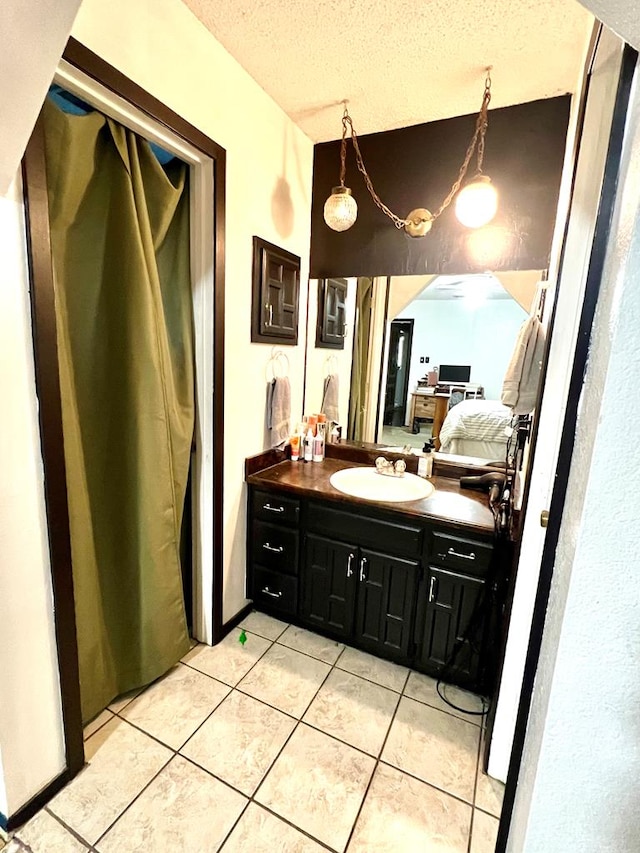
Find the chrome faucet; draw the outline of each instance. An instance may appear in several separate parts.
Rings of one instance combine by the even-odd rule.
[[[396,461],[395,463],[381,456],[375,460],[375,466],[378,473],[386,476],[399,477],[404,476],[406,469],[406,465],[405,461],[401,459]]]

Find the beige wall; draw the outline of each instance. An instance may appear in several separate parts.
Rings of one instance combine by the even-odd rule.
[[[305,343],[306,285],[309,253],[312,144],[197,20],[179,0],[84,0],[71,34],[227,149],[225,409],[224,574],[223,618],[229,619],[244,605],[246,497],[243,475],[243,458],[264,449],[266,383],[265,372],[271,347],[250,343],[252,237],[256,234],[302,257],[300,344],[288,349],[294,420],[301,416]],[[22,275],[7,279],[7,294],[13,310],[1,316],[14,336],[1,335],[3,360],[15,350],[18,360],[11,370],[11,399],[5,399],[7,415],[0,424],[0,444],[14,460],[23,459],[24,479],[7,480],[3,465],[3,491],[0,495],[0,563],[15,568],[13,573],[2,572],[1,606],[9,607],[15,619],[0,618],[0,666],[2,683],[0,760],[4,773],[0,781],[0,809],[13,813],[62,769],[63,748],[53,630],[49,564],[43,529],[44,510],[29,321],[23,243],[3,252],[3,274],[22,262]],[[24,654],[13,661],[16,637],[22,639]],[[19,80],[13,94],[20,96]],[[13,664],[23,666],[20,675]]]

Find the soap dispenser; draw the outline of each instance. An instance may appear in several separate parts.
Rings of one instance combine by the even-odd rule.
[[[433,473],[433,452],[434,446],[432,440],[428,440],[423,447],[422,453],[419,457],[418,464],[418,475],[425,478],[430,478]]]

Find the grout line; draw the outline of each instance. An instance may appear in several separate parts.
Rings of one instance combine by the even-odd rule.
[[[68,824],[47,806],[42,809],[45,811],[54,819],[77,840],[82,843],[83,846],[90,850],[92,846],[80,833]]]
[[[93,851],[115,825],[177,756],[203,771],[219,782],[246,798],[246,803],[218,849],[222,850],[252,802],[330,852],[334,849],[264,804],[255,799],[260,790],[292,738],[301,725],[326,736],[349,748],[353,749],[375,762],[357,813],[349,834],[345,850],[349,847],[374,778],[381,764],[388,766],[409,777],[425,784],[439,792],[469,806],[472,812],[467,851],[470,849],[480,757],[483,737],[479,738],[474,785],[473,804],[467,801],[383,760],[382,756],[399,708],[403,698],[414,699],[405,695],[412,669],[401,667],[407,670],[402,689],[398,691],[371,680],[357,673],[342,669],[338,664],[347,649],[352,647],[344,645],[333,664],[295,648],[278,642],[291,625],[287,625],[276,640],[262,636],[248,629],[251,633],[270,643],[235,685],[230,685],[184,661],[179,663],[210,678],[229,690],[226,695],[215,706],[178,749],[171,747],[124,716],[122,712],[137,698],[154,685],[149,685],[133,697],[117,712],[110,709],[113,716],[126,723],[162,746],[171,753],[170,757],[117,816],[89,848]],[[253,794],[249,796],[195,761],[179,752],[231,695],[234,690],[242,695],[247,696],[283,714],[295,722],[292,730],[262,776]],[[396,704],[388,725],[382,745],[375,756],[304,720],[306,714],[327,682],[334,670],[347,674],[394,693],[396,697]],[[241,683],[265,656],[275,644],[325,664],[329,668],[301,715],[297,717],[257,697],[247,693],[241,688]],[[53,813],[48,812],[86,846],[87,841]],[[467,723],[467,720],[424,702],[413,700]],[[110,721],[106,721],[91,737]]]
[[[398,697],[397,703],[390,721],[381,747],[378,755],[359,807],[345,846],[345,853],[348,851],[359,820],[373,782],[381,762],[381,757],[383,753],[403,697],[401,693]],[[404,684],[403,691],[408,681],[409,675],[408,671]]]

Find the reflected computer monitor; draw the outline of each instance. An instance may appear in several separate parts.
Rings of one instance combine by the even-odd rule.
[[[438,377],[439,384],[470,383],[471,365],[446,365],[444,364],[439,366]]]

